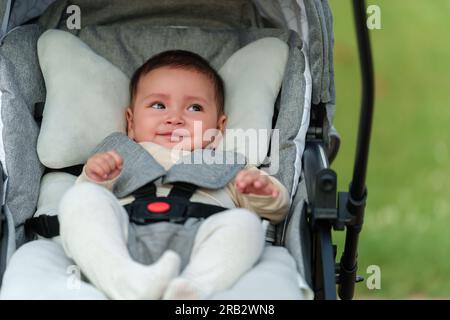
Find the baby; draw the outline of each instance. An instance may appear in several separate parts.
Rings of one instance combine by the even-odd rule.
[[[224,188],[217,190],[198,188],[190,200],[230,209],[211,215],[207,218],[189,218],[185,223],[159,222],[139,226],[129,222],[129,217],[123,206],[133,201],[133,195],[118,200],[111,192],[122,171],[124,164],[123,156],[114,150],[95,154],[89,158],[75,184],[61,199],[59,214],[61,239],[67,255],[75,261],[87,278],[112,299],[203,299],[231,287],[239,278],[254,265],[261,255],[264,245],[264,233],[260,216],[278,224],[285,216],[288,209],[288,194],[286,188],[278,181],[254,167],[244,167]],[[130,85],[131,100],[126,112],[128,137],[146,150],[160,164],[168,171],[174,164],[174,148],[182,149],[183,155],[197,149],[213,148],[226,128],[226,118],[224,111],[224,85],[219,75],[204,59],[193,53],[181,50],[165,51],[152,57],[139,68],[132,77]],[[172,186],[159,180],[155,183],[157,196],[167,196]],[[130,242],[147,244],[131,255]],[[204,139],[206,131],[214,129],[218,134],[215,139]],[[136,252],[143,249],[153,252],[144,258],[136,258]],[[194,124],[200,124],[201,131],[194,130]]]

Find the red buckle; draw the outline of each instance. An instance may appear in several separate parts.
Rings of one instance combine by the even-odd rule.
[[[147,210],[152,213],[164,213],[170,210],[170,204],[165,202],[152,202],[147,205]]]

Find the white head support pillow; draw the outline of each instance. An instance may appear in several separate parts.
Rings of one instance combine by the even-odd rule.
[[[75,36],[67,32],[56,30],[48,30],[38,40],[38,55],[46,86],[47,94],[41,127],[37,145],[37,150],[41,163],[50,168],[61,168],[84,163],[96,145],[112,132],[126,132],[125,110],[129,103],[129,79],[119,69],[102,57],[93,52],[85,43]],[[243,139],[237,139],[237,144],[227,143],[235,138],[236,131],[230,131],[228,135],[228,129],[242,129],[244,134],[248,134],[248,129],[264,129],[264,132],[270,132],[275,101],[281,85],[288,54],[288,45],[276,38],[264,38],[250,44],[234,53],[219,71],[224,80],[226,92],[225,103],[225,111],[228,119],[225,140],[219,147],[240,152],[250,158],[250,163],[261,164],[268,150],[269,139],[258,139],[258,147],[247,150]]]

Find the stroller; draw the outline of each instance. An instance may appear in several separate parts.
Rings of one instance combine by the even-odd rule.
[[[340,139],[332,123],[335,107],[332,49],[333,45],[332,16],[327,0],[236,0],[222,1],[200,0],[172,0],[161,3],[156,1],[58,0],[25,1],[0,0],[1,29],[0,38],[0,159],[2,168],[1,245],[0,269],[3,287],[8,286],[9,294],[2,293],[5,298],[33,297],[20,294],[20,288],[14,289],[13,279],[22,276],[26,266],[11,270],[16,252],[39,250],[47,246],[62,252],[58,240],[31,239],[24,228],[28,219],[44,214],[55,214],[55,205],[79,173],[83,162],[71,163],[67,166],[50,165],[39,156],[37,150],[48,92],[38,60],[37,41],[47,29],[60,29],[76,35],[94,51],[130,76],[133,70],[154,53],[173,48],[193,51],[208,59],[214,67],[220,68],[234,52],[259,39],[270,37],[281,39],[289,47],[281,88],[277,93],[271,117],[272,129],[279,129],[279,151],[276,176],[290,192],[291,200],[289,214],[282,223],[268,226],[266,240],[268,244],[260,264],[271,264],[264,272],[249,271],[247,279],[240,280],[229,292],[212,298],[217,299],[336,299],[336,283],[342,299],[352,299],[356,279],[356,254],[358,235],[361,228],[366,196],[365,178],[370,131],[373,90],[370,51],[367,31],[364,27],[364,1],[353,1],[362,58],[364,95],[355,172],[350,192],[336,193],[336,173],[328,167],[338,152]],[[335,264],[336,248],[332,243],[331,234],[332,229],[347,230],[346,247],[340,264]],[[94,288],[83,282],[83,289],[77,298],[102,298]],[[274,164],[275,148],[272,140],[264,166],[269,172]],[[30,255],[37,259],[52,260],[55,256],[36,251]],[[74,298],[56,290],[44,297]],[[71,262],[56,262],[65,273]],[[266,270],[283,276],[270,278]],[[295,266],[285,269],[294,260]],[[65,182],[53,185],[59,179]],[[61,283],[67,284],[67,276]]]

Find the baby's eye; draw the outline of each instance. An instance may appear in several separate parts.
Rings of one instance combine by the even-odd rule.
[[[152,104],[151,103],[150,107],[156,109],[165,109],[165,105],[163,103],[157,102]]]
[[[203,109],[203,107],[197,104],[195,104],[191,105],[188,109],[190,111],[196,111],[196,112],[204,110]]]

